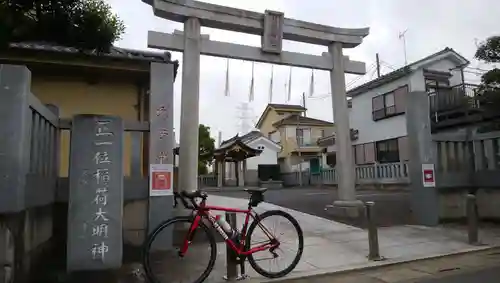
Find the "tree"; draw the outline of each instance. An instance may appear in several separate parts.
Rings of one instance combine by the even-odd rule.
[[[497,101],[500,97],[500,69],[496,68],[491,69],[493,70],[488,71],[481,76],[481,83],[479,89],[479,93],[484,97],[483,102],[487,104],[483,106],[488,106],[492,104]],[[494,36],[489,38],[484,42],[480,44],[475,54],[475,58],[490,64],[495,63],[500,63],[500,36]]]
[[[94,50],[98,52],[105,52],[109,50],[113,43],[121,37],[125,29],[123,22],[112,12],[111,7],[102,0],[2,0],[0,4],[0,47],[6,47],[11,42],[40,42],[78,48],[82,50]]]
[[[213,155],[215,148],[215,141],[210,135],[210,127],[200,124],[199,127],[199,150],[198,173],[200,175],[207,174],[207,167],[212,164],[213,159]]]
[[[495,113],[500,106],[500,69],[496,68],[496,67],[484,73],[481,77],[481,83],[478,89],[478,95],[481,108],[485,109],[486,113]],[[482,43],[479,46],[475,54],[475,58],[490,64],[500,63],[500,36],[492,36]],[[485,127],[482,131],[496,130],[500,129],[500,123],[494,121],[493,123]]]

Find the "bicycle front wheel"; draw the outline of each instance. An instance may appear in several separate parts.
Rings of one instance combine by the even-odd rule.
[[[303,232],[297,220],[287,213],[279,210],[267,211],[259,215],[249,226],[247,239],[245,240],[246,250],[250,250],[257,246],[275,241],[280,242],[278,247],[250,254],[247,260],[254,270],[263,276],[270,278],[279,278],[288,274],[296,267],[300,260],[303,252],[304,245]],[[277,269],[273,270],[276,265]]]
[[[194,219],[193,217],[175,217],[160,224],[149,236],[145,244],[143,256],[143,260],[144,268],[148,282],[157,283],[175,283],[173,282],[201,283],[208,277],[214,266],[217,254],[217,247],[215,238],[212,232],[203,221],[199,221],[199,225],[193,234],[189,235],[188,231],[192,224]],[[179,252],[185,243],[187,238],[189,244],[186,252],[182,257]]]

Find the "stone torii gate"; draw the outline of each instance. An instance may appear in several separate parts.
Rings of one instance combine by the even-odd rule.
[[[362,75],[366,73],[365,63],[350,60],[349,57],[343,55],[343,48],[352,48],[358,46],[369,33],[369,28],[353,29],[339,28],[286,18],[283,13],[267,10],[263,13],[255,12],[190,0],[142,0],[153,7],[155,16],[184,23],[184,32],[176,31],[172,34],[148,31],[148,47],[183,52],[181,115],[179,174],[179,187],[185,190],[195,190],[197,186],[199,104],[200,54],[213,56],[324,70],[330,71],[333,114],[336,127],[336,137],[339,179],[339,200],[333,206],[344,207],[357,206],[355,190],[355,175],[350,132],[345,82],[345,73]],[[262,36],[262,44],[261,48],[210,40],[207,35],[200,35],[201,25],[208,27]],[[283,39],[319,45],[328,47],[328,51],[319,56],[283,51],[282,46]]]

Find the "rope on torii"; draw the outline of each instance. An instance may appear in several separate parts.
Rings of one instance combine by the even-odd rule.
[[[274,69],[274,65],[271,65],[271,76],[270,80],[269,91],[268,96],[269,94],[268,102],[271,103],[272,103],[273,93],[273,83]]]
[[[255,62],[252,62],[252,75],[250,84],[249,97],[249,102],[255,101],[254,100],[254,66]]]
[[[292,79],[292,67],[290,67],[289,75],[288,86],[287,97],[286,101],[289,102],[290,102],[291,98]]]
[[[311,69],[311,74],[309,90],[309,97],[313,97],[314,93],[314,69]]]
[[[225,89],[225,95],[226,97],[230,96],[230,92],[229,77],[229,58],[227,58],[226,63],[226,72]]]

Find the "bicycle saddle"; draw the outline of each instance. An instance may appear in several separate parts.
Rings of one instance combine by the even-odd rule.
[[[263,193],[268,190],[266,189],[268,188],[247,188],[243,190],[251,194],[254,193]]]
[[[206,193],[199,190],[195,190],[197,191],[191,191],[193,192],[187,191],[183,191],[181,192],[181,196],[191,199],[198,198],[206,198],[207,196],[207,194]]]

